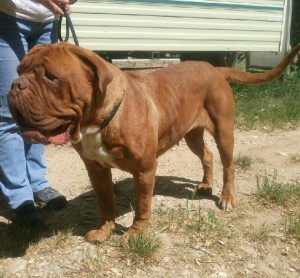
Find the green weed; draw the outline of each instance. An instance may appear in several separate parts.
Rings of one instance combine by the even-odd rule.
[[[68,228],[67,230],[59,231],[54,232],[54,234],[52,246],[54,246],[58,248],[69,245],[72,240],[73,230],[72,228]]]
[[[200,240],[204,244],[209,241],[217,242],[222,235],[222,233],[224,226],[218,219],[214,210],[210,209],[207,213],[202,211],[200,207],[197,209],[188,206],[185,208],[180,207],[176,209],[172,208],[166,208],[162,205],[156,212],[161,216],[160,219],[172,232],[188,234]]]
[[[290,156],[290,161],[294,163],[300,163],[300,154],[295,154]]]
[[[253,163],[254,161],[251,157],[247,156],[244,156],[240,154],[238,156],[234,157],[234,162],[235,166],[236,166],[244,170],[249,169]]]
[[[288,234],[290,234],[296,238],[300,240],[300,213],[299,211],[296,215],[290,216],[286,222],[286,230]]]
[[[277,175],[275,172],[271,178],[266,174],[263,176],[257,176],[257,182],[258,194],[261,198],[266,199],[281,205],[288,204],[298,204],[300,199],[300,183],[297,181],[289,183],[282,183],[277,181]]]
[[[162,243],[159,238],[151,234],[143,233],[135,237],[130,237],[127,242],[121,241],[120,248],[124,251],[126,255],[135,261],[138,261],[142,259],[146,259],[151,257],[152,256],[159,250],[162,245]]]

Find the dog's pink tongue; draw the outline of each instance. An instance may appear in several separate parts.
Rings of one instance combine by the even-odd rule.
[[[49,143],[52,144],[57,145],[61,145],[65,144],[69,141],[70,137],[70,134],[67,132],[57,135],[53,136],[50,136],[48,139]]]
[[[70,140],[72,127],[71,125],[68,125],[67,129],[63,132],[56,135],[47,134],[48,140],[48,142],[51,144],[57,145],[61,145],[65,144]]]

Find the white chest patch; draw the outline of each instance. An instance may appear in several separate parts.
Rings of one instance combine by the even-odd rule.
[[[100,128],[94,127],[89,127],[81,129],[81,142],[83,154],[86,158],[97,161],[98,162],[103,166],[108,166],[114,168],[118,168],[118,167],[113,161],[113,160],[112,156],[108,153],[104,144],[101,137],[101,133]]]

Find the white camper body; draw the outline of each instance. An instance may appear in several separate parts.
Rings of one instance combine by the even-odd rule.
[[[196,58],[204,53],[208,54],[246,52],[257,52],[286,53],[290,47],[289,40],[292,0],[228,0],[224,1],[218,0],[117,0],[79,0],[72,7],[71,17],[79,42],[81,46],[111,57],[120,57],[121,54],[135,56],[140,58],[144,56],[157,58],[190,56]]]

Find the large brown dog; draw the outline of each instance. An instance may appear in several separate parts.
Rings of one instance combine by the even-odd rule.
[[[235,205],[233,152],[234,102],[229,82],[256,84],[273,80],[281,74],[299,51],[300,46],[296,47],[277,67],[264,73],[252,74],[230,68],[217,68],[205,62],[185,62],[149,73],[123,71],[106,62],[91,51],[66,43],[59,43],[54,45],[38,46],[30,51],[18,68],[20,77],[14,81],[8,96],[11,111],[25,139],[45,144],[65,144],[69,139],[84,161],[92,184],[95,191],[100,211],[101,225],[98,229],[89,231],[86,235],[86,239],[91,242],[102,241],[108,238],[115,228],[116,209],[114,199],[111,168],[118,168],[133,174],[137,198],[135,209],[135,216],[132,226],[125,236],[140,234],[146,226],[151,214],[151,201],[155,180],[157,158],[183,138],[192,152],[200,158],[204,171],[202,181],[197,188],[200,193],[212,194],[213,172],[212,155],[204,143],[203,138],[204,129],[209,130],[216,142],[223,166],[223,190],[220,199],[220,207],[225,210]]]

